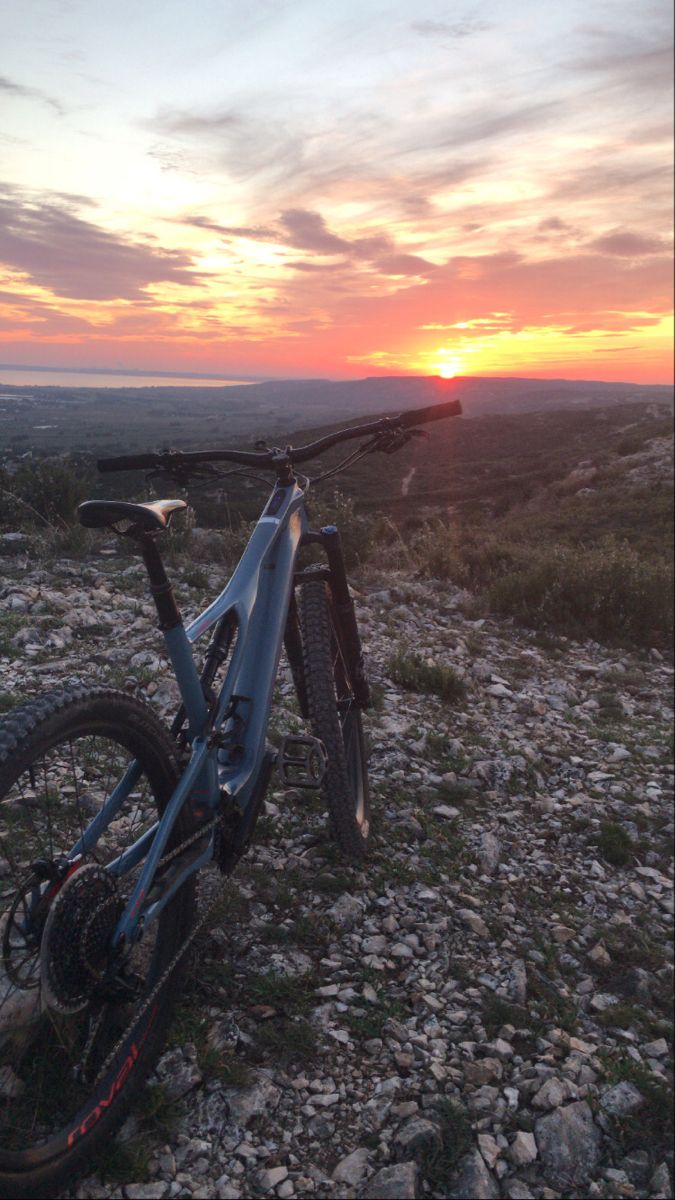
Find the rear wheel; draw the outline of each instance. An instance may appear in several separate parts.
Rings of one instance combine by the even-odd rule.
[[[112,690],[75,688],[68,692],[50,694],[10,713],[0,725],[0,1161],[0,1194],[7,1197],[50,1195],[74,1175],[116,1130],[160,1049],[176,980],[173,970],[163,977],[191,928],[193,910],[193,880],[183,886],[112,974],[110,944],[117,920],[138,875],[140,865],[118,878],[106,867],[158,820],[175,786],[176,772],[172,744],[151,710],[133,697]],[[95,845],[79,861],[68,856],[117,783],[135,761],[137,777],[113,821],[101,832]],[[171,846],[188,836],[185,823],[174,827]]]
[[[334,837],[345,856],[358,860],[365,854],[369,840],[370,820],[367,763],[361,713],[355,701],[350,665],[341,636],[339,620],[328,585],[324,581],[312,580],[302,584],[299,590],[299,620],[302,643],[304,684],[312,731],[324,743],[328,757],[328,764],[322,787]]]

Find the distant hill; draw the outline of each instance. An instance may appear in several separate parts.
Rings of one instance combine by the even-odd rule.
[[[338,420],[345,423],[363,417],[429,405],[455,395],[461,399],[466,417],[521,414],[530,412],[583,411],[634,403],[672,404],[672,387],[587,381],[460,377],[451,380],[407,376],[370,378],[347,382],[320,380],[282,381],[227,387],[64,388],[43,386],[18,387],[0,384],[0,452],[9,455],[79,451],[106,454],[171,446],[181,448],[266,439],[282,439],[299,428],[318,427]]]

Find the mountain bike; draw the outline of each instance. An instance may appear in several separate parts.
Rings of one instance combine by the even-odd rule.
[[[370,703],[362,652],[338,531],[334,526],[311,530],[304,503],[310,481],[296,469],[340,442],[360,438],[360,446],[318,479],[326,478],[373,451],[394,452],[420,431],[416,426],[461,412],[457,400],[344,429],[299,448],[156,453],[99,461],[100,471],[144,470],[182,485],[217,482],[222,461],[242,472],[272,472],[275,485],[229,583],[196,620],[184,625],[157,544],[175,513],[188,506],[180,499],[149,501],[90,500],[78,507],[83,525],[112,531],[138,544],[145,565],[167,653],[182,699],[169,730],[144,700],[109,687],[76,685],[40,697],[12,711],[0,724],[0,1192],[6,1197],[48,1195],[73,1178],[114,1134],[160,1051],[188,950],[210,914],[196,914],[195,882],[198,869],[213,860],[227,876],[249,845],[273,769],[287,787],[321,789],[337,845],[350,860],[363,858],[369,839],[369,793],[362,713]],[[300,710],[312,733],[287,735],[275,750],[267,744],[266,735],[282,646],[288,658]],[[318,546],[324,561],[299,568],[298,553],[304,545]],[[212,633],[199,669],[191,646],[208,631]]]

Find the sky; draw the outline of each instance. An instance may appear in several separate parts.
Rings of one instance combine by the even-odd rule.
[[[511,375],[664,383],[672,380],[672,6],[659,0],[478,0],[340,0],[119,0],[103,6],[87,0],[26,0],[3,8],[0,54],[0,363],[281,377],[360,378],[376,374]]]

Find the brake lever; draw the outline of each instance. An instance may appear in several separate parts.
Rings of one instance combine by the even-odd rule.
[[[402,448],[412,437],[419,436],[425,438],[429,437],[428,431],[413,428],[409,429],[397,428],[389,431],[385,431],[373,439],[372,452],[379,451],[389,454],[393,454]]]

